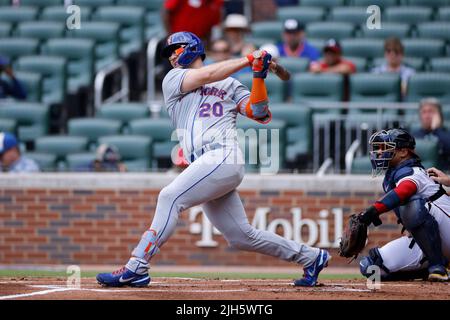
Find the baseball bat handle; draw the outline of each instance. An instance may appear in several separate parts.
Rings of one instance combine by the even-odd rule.
[[[272,66],[271,66],[270,70],[282,80],[284,81],[288,81],[290,79],[291,75],[289,71],[279,64],[275,62],[272,62]]]

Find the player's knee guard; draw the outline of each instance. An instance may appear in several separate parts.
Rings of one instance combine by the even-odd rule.
[[[400,217],[405,229],[409,231],[429,261],[430,266],[437,265],[445,265],[446,263],[445,259],[442,253],[441,239],[438,224],[433,216],[429,212],[426,207],[426,202],[422,198],[415,196],[408,203],[398,208]]]

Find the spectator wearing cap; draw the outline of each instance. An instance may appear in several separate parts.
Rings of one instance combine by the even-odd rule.
[[[295,19],[288,19],[284,21],[283,27],[284,29],[282,36],[284,38],[282,43],[278,44],[278,50],[281,57],[305,57],[312,61],[317,61],[320,57],[320,52],[316,48],[309,44],[306,39],[305,26]]]
[[[323,49],[323,54],[324,56],[323,61],[315,61],[310,63],[310,72],[317,73],[337,73],[345,75],[351,74],[356,72],[356,68],[354,64],[350,61],[342,58],[342,51],[339,42],[334,39],[329,39],[326,43]]]
[[[207,43],[208,43],[211,31],[214,26],[220,24],[221,20],[221,13],[223,6],[223,0],[198,0],[194,1],[190,0],[165,0],[162,10],[163,21],[167,31],[169,34],[182,31],[188,31],[195,34]]]
[[[23,85],[15,76],[11,67],[8,59],[4,57],[0,56],[0,76],[4,73],[9,79],[9,81],[0,77],[0,94],[0,99],[11,97],[22,100],[26,98],[27,94],[25,89]]]
[[[223,33],[225,38],[229,43],[231,47],[231,52],[232,56],[238,57],[245,56],[255,50],[255,48],[252,44],[245,41],[245,37],[249,30],[249,25],[247,19],[244,15],[240,14],[229,14],[226,18],[223,25]]]
[[[442,112],[442,108],[439,100],[434,98],[425,98],[420,101],[419,110],[420,125],[421,125],[420,129],[413,130],[412,133],[415,138],[424,138],[428,136],[433,136],[438,139],[439,149],[439,165],[442,169],[446,170],[450,169],[450,132],[443,126],[444,120]]]
[[[116,147],[111,145],[105,144],[101,144],[97,149],[95,159],[91,162],[86,165],[78,167],[77,171],[103,172],[126,172],[127,170],[126,166],[121,161],[121,157],[119,152]]]
[[[12,133],[6,132],[0,132],[0,160],[2,172],[17,173],[27,173],[38,172],[40,171],[39,167],[35,161],[26,157],[22,156],[19,147],[19,143],[16,137]]]
[[[400,39],[393,37],[385,40],[384,47],[384,54],[385,62],[379,66],[377,66],[371,71],[378,74],[385,73],[399,73],[401,80],[401,89],[403,98],[406,94],[407,90],[407,86],[409,79],[416,71],[412,68],[407,66],[403,63],[404,55],[404,48]]]

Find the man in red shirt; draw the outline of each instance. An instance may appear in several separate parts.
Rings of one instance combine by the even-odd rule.
[[[168,33],[173,33],[181,31],[188,31],[194,33],[204,40],[209,40],[209,37],[212,27],[220,23],[221,21],[221,12],[223,5],[223,0],[167,0],[164,2],[163,13],[163,20]]]
[[[323,49],[324,58],[323,61],[317,62],[311,62],[310,67],[310,72],[317,73],[337,73],[345,75],[351,74],[356,72],[356,68],[354,64],[350,61],[342,58],[342,51],[339,43],[334,39],[329,39],[326,43]]]

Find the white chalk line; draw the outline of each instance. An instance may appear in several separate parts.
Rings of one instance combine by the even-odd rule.
[[[53,289],[52,289],[34,292],[22,294],[9,295],[5,296],[0,296],[0,300],[15,299],[33,296],[40,295],[44,295],[53,293],[57,292],[68,291],[72,289],[68,288],[61,288],[55,289],[57,288]]]

